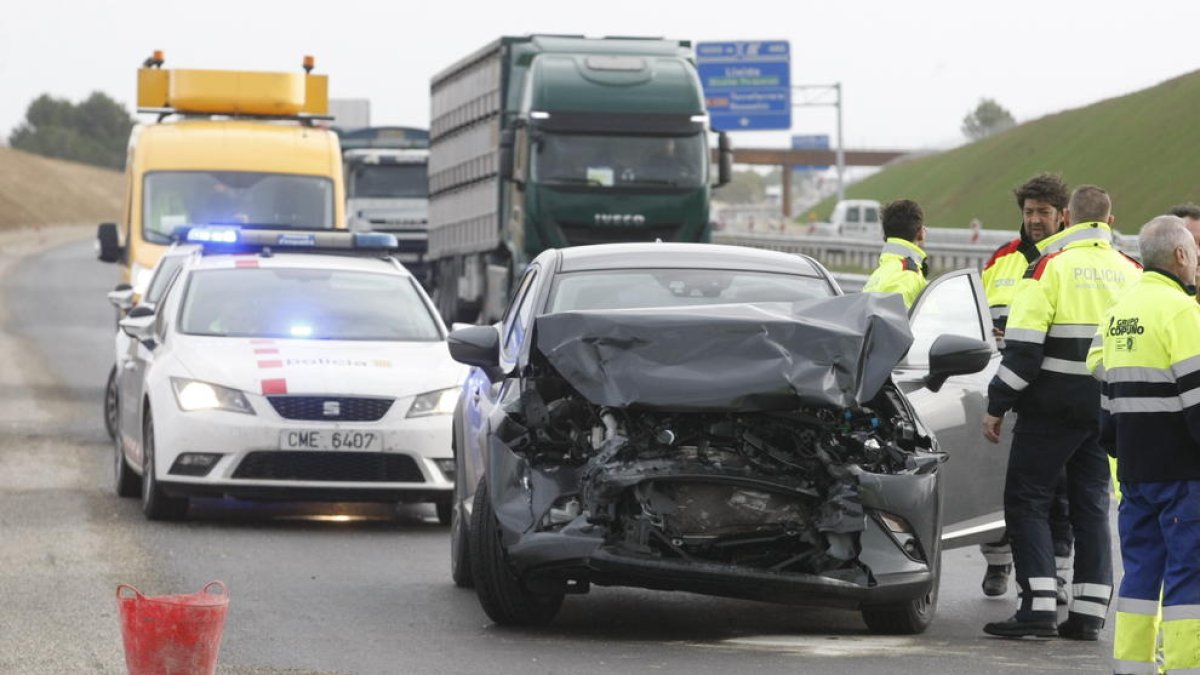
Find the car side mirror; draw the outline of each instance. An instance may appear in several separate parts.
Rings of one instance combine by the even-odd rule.
[[[128,336],[141,342],[150,350],[154,350],[157,345],[154,339],[154,321],[153,310],[139,306],[133,308],[128,316],[119,322],[120,329]],[[133,315],[140,309],[147,309],[149,313],[136,316]]]
[[[96,245],[97,256],[100,261],[111,263],[119,262],[123,256],[124,250],[120,245],[117,227],[116,223],[103,223],[98,226],[97,232]]]
[[[727,132],[718,132],[718,174],[717,187],[725,185],[732,181],[733,167],[733,148]]]
[[[494,325],[465,327],[452,331],[448,337],[448,346],[453,359],[461,363],[482,368],[491,373],[498,371],[500,354],[500,333]]]
[[[131,308],[128,314],[128,318],[140,318],[154,316],[155,312],[154,307],[142,304]]]
[[[992,355],[992,348],[982,340],[956,335],[945,334],[938,337],[931,346],[929,354],[930,370],[924,381],[926,388],[933,392],[938,392],[947,379],[952,376],[975,373],[987,367]]]
[[[133,292],[132,287],[128,284],[123,283],[117,285],[113,291],[108,292],[106,297],[110,303],[119,310],[124,311],[128,311],[133,305]]]

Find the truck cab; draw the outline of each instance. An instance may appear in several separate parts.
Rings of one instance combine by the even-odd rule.
[[[289,73],[164,69],[161,51],[154,54],[138,72],[138,112],[156,114],[156,121],[136,127],[130,137],[125,171],[126,183],[121,222],[101,224],[97,236],[99,259],[121,265],[121,281],[132,285],[135,295],[142,295],[154,267],[181,227],[211,224],[249,225],[281,229],[342,229],[346,227],[340,146],[334,132],[313,126],[327,111],[327,82],[325,76],[311,74],[311,58],[305,60],[305,73]]]

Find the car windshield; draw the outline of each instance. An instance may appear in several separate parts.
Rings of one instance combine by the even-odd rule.
[[[351,181],[349,188],[351,198],[428,198],[428,184],[425,165],[395,165],[365,164],[353,167],[351,171]]]
[[[673,307],[737,303],[792,302],[833,296],[833,291],[826,281],[818,277],[740,270],[660,269],[616,269],[560,274],[555,281],[548,312],[658,307]]]
[[[442,339],[436,323],[411,278],[393,275],[340,270],[292,268],[235,268],[195,271],[189,280],[180,315],[180,332],[193,335],[260,338],[295,338],[328,340],[431,341]]]
[[[150,173],[145,177],[143,195],[143,238],[153,243],[169,243],[176,230],[183,226],[209,224],[252,224],[272,227],[306,229],[333,229],[334,188],[331,180],[322,177],[252,172],[208,171],[166,171]]]
[[[658,136],[581,135],[542,132],[536,141],[533,165],[534,179],[543,184],[580,185],[599,187],[642,187],[663,186],[698,187],[706,180],[706,147],[703,135],[662,137]]]

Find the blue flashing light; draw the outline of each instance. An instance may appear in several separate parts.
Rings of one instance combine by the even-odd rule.
[[[203,227],[194,227],[189,229],[187,233],[187,241],[191,243],[203,243],[234,244],[238,242],[239,238],[239,228],[226,226],[215,227],[209,226]]]
[[[277,240],[277,246],[296,247],[315,247],[317,243],[315,234],[279,234]]]
[[[381,232],[359,232],[354,234],[354,247],[358,249],[393,249],[398,248],[398,241],[394,234]]]
[[[312,336],[313,332],[313,326],[306,324],[293,324],[289,329],[289,333],[292,337],[301,338],[307,338]]]

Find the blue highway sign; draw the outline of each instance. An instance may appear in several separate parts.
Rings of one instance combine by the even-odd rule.
[[[792,135],[791,140],[792,149],[813,149],[828,150],[830,147],[830,138],[828,134],[810,134],[808,135]],[[792,169],[797,172],[814,171],[823,171],[827,170],[831,167],[827,165],[793,165]]]
[[[752,41],[748,42],[720,42],[698,43],[696,47],[698,71],[704,90],[712,127],[721,131],[791,129],[790,47],[788,41]]]

